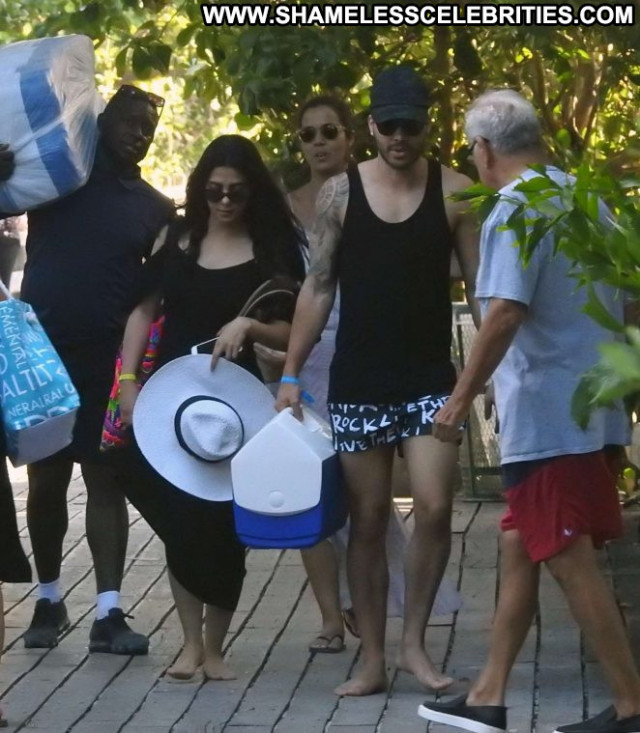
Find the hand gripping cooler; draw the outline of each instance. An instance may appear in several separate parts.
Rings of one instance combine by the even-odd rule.
[[[237,536],[249,547],[282,549],[311,547],[335,532],[345,524],[347,516],[347,502],[338,455],[333,450],[329,426],[311,411],[304,408],[304,423],[295,418],[289,409],[281,412],[244,446],[231,461],[234,512]]]

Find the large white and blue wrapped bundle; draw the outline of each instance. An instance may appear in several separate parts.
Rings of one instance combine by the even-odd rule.
[[[93,44],[87,36],[75,35],[20,42],[0,47],[0,143],[8,143],[15,156],[16,169],[10,179],[0,185],[0,212],[16,213],[31,209],[72,193],[85,183],[91,171],[98,135],[96,119],[105,104],[96,90]]]

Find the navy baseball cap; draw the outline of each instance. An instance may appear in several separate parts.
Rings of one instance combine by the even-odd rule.
[[[388,68],[383,71],[375,78],[371,91],[371,99],[370,112],[375,122],[380,123],[390,120],[400,119],[415,120],[423,123],[427,121],[427,112],[429,104],[429,91],[426,84],[418,73],[410,67],[401,65]]]

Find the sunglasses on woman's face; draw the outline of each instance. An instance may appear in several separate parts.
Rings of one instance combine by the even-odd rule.
[[[318,127],[310,126],[306,126],[298,130],[297,134],[302,143],[310,143],[314,141],[319,133],[323,139],[331,141],[337,139],[338,135],[341,130],[347,130],[344,126],[331,123],[325,123]]]
[[[408,136],[417,136],[422,133],[425,127],[425,123],[416,120],[406,119],[398,119],[396,120],[389,120],[382,122],[376,122],[376,126],[379,132],[384,136],[392,136],[398,129]]]
[[[244,203],[250,198],[250,188],[245,184],[241,183],[232,185],[227,189],[218,184],[209,184],[205,189],[205,196],[206,200],[212,203],[219,203],[225,196],[232,203],[237,204]]]

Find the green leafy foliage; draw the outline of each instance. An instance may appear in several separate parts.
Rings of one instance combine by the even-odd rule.
[[[159,77],[202,105],[237,106],[243,130],[250,131],[263,150],[285,173],[300,162],[291,139],[296,108],[309,96],[320,91],[334,91],[348,100],[357,116],[356,158],[371,153],[365,122],[371,78],[389,63],[409,63],[422,72],[434,91],[430,145],[443,161],[470,172],[461,120],[462,109],[484,88],[507,86],[523,90],[540,111],[550,149],[569,167],[576,167],[582,159],[608,160],[615,173],[640,170],[640,143],[635,139],[640,91],[640,47],[637,27],[540,28],[522,26],[433,28],[429,27],[204,27],[199,3],[188,0],[46,0],[34,3],[0,0],[0,43],[58,33],[84,33],[93,38],[99,50],[99,71],[114,80],[156,82]],[[197,146],[203,131],[199,115],[192,115],[191,136]],[[312,0],[288,0],[302,4]],[[205,134],[215,135],[215,126]]]
[[[626,329],[628,343],[615,342],[601,345],[601,361],[583,376],[572,398],[572,414],[581,428],[586,429],[593,410],[611,405],[617,401],[637,394],[640,390],[640,331],[635,327]]]

